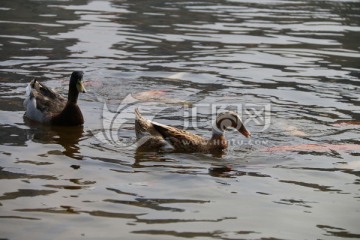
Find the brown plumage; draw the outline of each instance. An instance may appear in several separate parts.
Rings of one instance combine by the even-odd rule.
[[[148,149],[152,150],[156,149],[169,148],[174,151],[185,152],[202,152],[207,153],[216,152],[220,152],[227,148],[228,144],[224,134],[224,129],[231,127],[236,129],[245,136],[248,137],[251,135],[249,131],[247,131],[240,118],[235,112],[230,111],[222,113],[218,115],[214,124],[213,125],[213,133],[211,138],[207,139],[184,130],[154,122],[144,118],[140,113],[138,109],[135,110],[135,128],[139,149]]]
[[[68,99],[66,99],[35,79],[31,81],[26,89],[27,97],[24,102],[25,111],[26,111],[24,116],[34,121],[46,124],[70,126],[82,125],[84,122],[83,116],[77,102],[79,92],[86,92],[82,82],[83,72],[79,71],[74,71],[71,76],[69,86]]]

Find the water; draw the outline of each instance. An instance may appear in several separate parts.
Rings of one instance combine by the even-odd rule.
[[[359,70],[360,5],[359,1],[245,1],[237,0],[201,1],[56,1],[2,0],[0,8],[0,117],[0,239],[120,239],[335,239],[360,238],[359,172],[360,168],[359,124],[360,120]],[[134,137],[132,107],[139,105],[146,116],[155,115],[157,121],[179,127],[185,127],[201,135],[210,136],[211,106],[239,106],[253,136],[249,141],[231,131],[225,135],[236,144],[224,155],[139,152],[130,145]],[[74,70],[84,70],[88,93],[81,95],[79,102],[86,121],[83,127],[57,128],[30,123],[23,119],[23,103],[26,84],[34,77],[65,94],[70,74]],[[113,129],[106,131],[107,120],[114,120]],[[258,111],[259,117],[251,119]],[[103,112],[105,102],[108,110]],[[119,108],[121,114],[114,113]]]

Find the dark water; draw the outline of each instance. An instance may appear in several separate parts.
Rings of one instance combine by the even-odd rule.
[[[360,238],[360,163],[359,126],[360,120],[359,75],[360,3],[356,1],[245,1],[237,0],[201,1],[49,1],[1,0],[0,9],[0,239],[270,239],[335,239]],[[133,108],[139,106],[146,116],[155,116],[157,121],[179,127],[184,127],[204,136],[210,136],[211,109],[226,107],[235,108],[241,112],[253,136],[249,141],[231,131],[226,134],[233,144],[225,155],[137,152],[134,147]],[[86,121],[83,127],[67,129],[41,126],[23,120],[23,104],[26,84],[34,77],[66,95],[69,74],[74,70],[84,70],[88,93],[81,95],[79,102]]]

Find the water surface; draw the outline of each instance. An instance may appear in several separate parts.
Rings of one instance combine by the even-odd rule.
[[[0,239],[185,239],[335,239],[360,238],[359,172],[360,166],[359,124],[360,120],[359,73],[360,2],[356,1],[245,1],[239,0],[201,1],[94,1],[88,0],[60,1],[2,0],[0,11]],[[140,107],[145,115],[163,123],[191,130],[203,136],[211,136],[211,106],[239,108],[253,136],[249,141],[231,130],[225,134],[235,143],[225,155],[140,152],[129,144],[134,142],[133,107]],[[79,102],[86,121],[84,126],[67,129],[34,124],[23,119],[23,105],[26,84],[34,77],[65,95],[70,74],[75,70],[84,70],[87,93],[80,96]]]

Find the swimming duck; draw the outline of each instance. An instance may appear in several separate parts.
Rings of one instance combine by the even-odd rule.
[[[27,96],[24,102],[25,112],[24,116],[31,120],[46,124],[55,125],[71,126],[82,125],[84,122],[83,116],[77,102],[78,96],[80,92],[86,92],[82,81],[83,75],[83,71],[74,71],[71,75],[70,79],[68,95],[67,99],[52,90],[41,83],[34,79],[29,83],[26,89],[26,94]]]
[[[160,149],[183,152],[204,152],[202,153],[220,152],[224,150],[228,147],[228,143],[224,135],[224,130],[228,128],[234,128],[246,137],[250,137],[251,133],[246,129],[238,114],[232,111],[223,112],[218,114],[216,120],[213,124],[212,129],[212,137],[208,139],[201,137],[190,132],[173,127],[154,122],[144,118],[138,109],[135,109],[135,129],[138,142],[138,148],[143,149]]]

